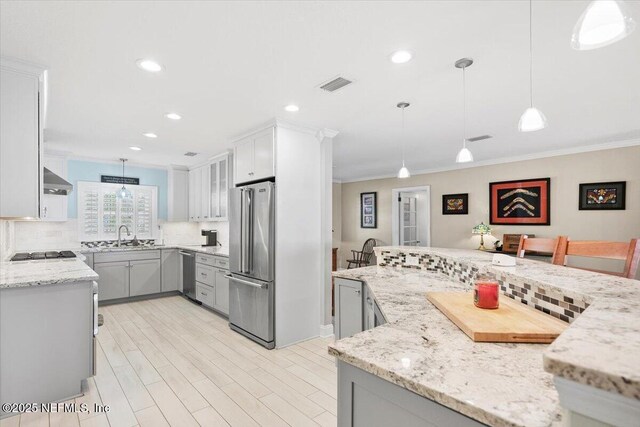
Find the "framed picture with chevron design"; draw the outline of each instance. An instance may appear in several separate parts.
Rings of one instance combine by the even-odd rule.
[[[501,225],[550,225],[550,178],[538,178],[522,180],[495,182],[490,183],[490,224]]]

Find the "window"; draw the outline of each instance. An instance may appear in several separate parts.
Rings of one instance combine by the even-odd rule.
[[[79,237],[81,241],[106,240],[117,240],[117,230],[122,225],[126,225],[132,234],[141,239],[148,239],[155,238],[157,219],[157,187],[153,186],[132,185],[127,187],[132,193],[132,199],[117,199],[116,192],[123,186],[119,184],[113,184],[90,182],[78,182],[77,188],[78,194],[78,217]]]

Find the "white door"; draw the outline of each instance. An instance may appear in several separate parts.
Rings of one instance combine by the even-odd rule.
[[[399,220],[400,228],[399,232],[400,240],[400,245],[405,246],[420,246],[420,241],[418,240],[417,203],[417,197],[414,195],[400,194],[400,211]]]

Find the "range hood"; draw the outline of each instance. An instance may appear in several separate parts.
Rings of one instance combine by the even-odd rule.
[[[44,194],[61,195],[68,195],[73,189],[73,185],[68,182],[45,167],[43,169],[44,172],[43,177],[43,190]]]

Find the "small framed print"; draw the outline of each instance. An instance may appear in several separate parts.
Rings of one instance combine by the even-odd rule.
[[[361,216],[361,228],[377,228],[377,192],[368,192],[366,193],[360,193],[360,202],[361,208],[360,212]]]
[[[579,210],[625,210],[626,181],[620,182],[589,183],[579,184]]]
[[[462,193],[460,194],[451,194],[442,196],[442,215],[468,215],[468,193]]]

